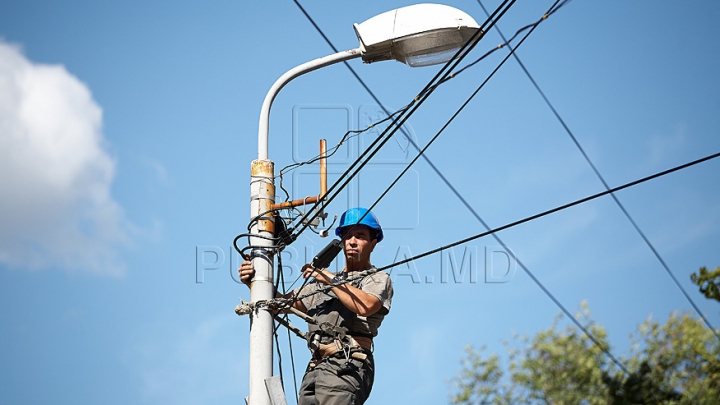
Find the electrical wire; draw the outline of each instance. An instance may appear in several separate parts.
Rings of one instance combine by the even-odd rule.
[[[506,57],[483,83],[478,88],[432,139],[419,153],[416,157],[376,201],[370,208],[370,210],[378,203],[417,160],[447,127],[462,110],[496,72],[515,51],[511,50],[510,54]],[[523,31],[529,28],[529,31],[520,42],[519,46],[540,23],[553,13],[566,4],[570,0],[566,0],[557,7],[558,0],[538,22],[529,25],[520,29],[510,41],[505,41],[508,43]],[[607,348],[602,346],[587,329],[578,322],[576,323],[586,335],[621,368],[627,373],[627,371],[621,363],[614,358]],[[525,270],[531,277],[541,288],[566,314],[571,319],[576,320],[560,303],[539,281],[528,269],[523,266]],[[450,76],[439,82],[434,86],[436,87],[444,82],[476,64],[494,51],[494,50],[485,54],[481,58],[461,69],[455,74]],[[321,33],[322,36],[329,42],[327,38],[296,0],[295,2],[301,9],[306,16]],[[406,138],[411,138],[406,135]],[[496,49],[503,47],[501,46]]]
[[[291,362],[291,366],[293,377],[294,388],[296,400],[297,403],[299,401],[298,394],[299,391],[297,381],[297,376],[295,368],[294,357],[292,342],[291,334],[290,329],[286,329],[288,338],[288,342]],[[289,323],[289,315],[285,314],[285,318]]]
[[[514,52],[509,53],[483,81],[447,121],[435,135],[428,142],[411,161],[370,207],[369,210],[372,210],[389,192],[412,166],[438,138],[474,98],[480,91],[499,70]],[[518,44],[518,48],[537,27],[539,23],[529,25],[531,28],[521,40]],[[559,0],[556,0],[556,3],[551,7],[551,11],[556,6]]]
[[[291,367],[296,398],[296,403],[298,400],[298,393],[297,376],[295,368],[293,348],[290,329],[286,328],[288,339],[288,344],[290,355]],[[276,291],[282,291],[283,295],[287,293],[283,271],[282,258],[280,254],[278,254],[278,261],[276,283]],[[289,314],[281,314],[280,316],[284,317],[286,322],[289,323]],[[279,352],[279,344],[277,341],[277,334],[276,336],[276,343]],[[281,369],[283,365],[279,364],[279,368]],[[277,289],[280,285],[281,289]],[[280,360],[280,355],[277,356]],[[281,375],[281,381],[282,379],[282,373]]]
[[[441,84],[452,78],[456,77],[459,73],[463,71],[477,63],[496,50],[502,48],[502,45],[497,48],[488,52],[480,58],[468,65],[451,74],[446,74],[438,79],[436,83],[432,84],[432,82],[425,87],[415,99],[417,100],[432,92],[436,88]],[[567,4],[571,0],[565,0],[561,2],[558,0],[550,8],[537,22],[527,25],[519,30],[515,35],[510,41],[516,37],[524,31],[529,29],[531,33],[542,21],[543,21],[556,12],[562,7]],[[457,66],[467,53],[477,44],[477,40],[471,39],[466,45],[468,49],[463,48],[458,51],[456,55],[460,57],[452,60],[445,65],[443,69],[447,68],[451,62],[455,62],[453,67],[449,68],[450,71],[454,66]],[[481,29],[483,33],[494,26],[495,22],[500,18],[509,7],[504,9],[499,14],[496,20],[492,18],[499,12],[500,8],[496,9],[493,15],[489,16],[486,25],[490,21],[489,26],[485,30]],[[340,188],[340,190],[346,186],[349,182],[369,160],[377,151],[377,150],[371,154],[364,163],[360,164],[360,167],[344,182]],[[329,42],[329,41],[319,28],[310,17],[308,13],[302,7],[297,0],[295,2],[301,10],[316,28],[320,31],[322,36]],[[298,234],[308,227],[307,223],[308,223],[314,219],[321,210],[314,211],[314,210],[310,212],[317,212],[310,220],[303,219],[306,223],[298,232]],[[388,138],[379,145],[378,149],[382,146],[398,129],[402,128],[404,121],[402,121],[390,134]],[[339,189],[338,192],[329,197],[325,203],[325,206],[336,197],[339,192]],[[410,138],[407,134],[406,136],[417,149],[417,146]],[[378,140],[384,136],[388,129],[378,138]],[[316,207],[323,202],[318,201],[314,207]],[[358,158],[358,161],[364,157],[362,156]],[[435,78],[440,77],[438,73]],[[372,144],[370,149],[369,147],[368,150],[372,149]],[[349,66],[347,62],[345,66]],[[328,194],[331,193],[329,189]],[[396,120],[392,123],[395,124]],[[523,38],[527,38],[527,35]],[[412,107],[412,104],[408,105]],[[493,74],[496,72],[494,70]],[[482,34],[479,36],[482,37]],[[419,153],[422,154],[422,151]],[[504,62],[506,59],[502,61]]]
[[[454,58],[448,61],[418,94],[410,104],[409,108],[393,120],[391,124],[382,133],[350,166],[328,191],[325,201],[319,201],[313,206],[311,218],[303,218],[303,224],[295,235],[299,235],[308,227],[310,222],[318,216],[321,209],[317,209],[320,205],[327,206],[351,180],[390,139],[409,118],[427,99],[437,87],[437,83],[450,75],[452,71],[477,44],[487,30],[491,28],[499,18],[503,16],[515,2],[515,0],[505,0],[481,26],[476,32],[457,52]],[[338,185],[340,189],[331,194]]]
[[[640,184],[648,181],[695,165],[710,160],[714,159],[720,156],[719,152],[672,168],[622,185],[617,187],[612,188],[575,201],[525,218],[487,231],[435,249],[424,253],[392,264],[379,269],[379,271],[383,270],[418,259],[479,238],[537,219],[562,210],[584,203],[609,194]]]
[[[622,186],[611,189],[610,190],[605,181],[601,179],[607,190],[605,192],[599,193],[589,197],[574,202],[554,209],[552,210],[546,211],[537,215],[520,220],[502,227],[493,229],[488,231],[488,232],[483,233],[470,238],[467,238],[449,245],[427,252],[421,255],[415,256],[411,258],[398,262],[391,264],[393,265],[386,266],[380,269],[378,269],[378,271],[383,270],[402,264],[406,263],[410,261],[420,259],[418,258],[424,257],[430,254],[436,253],[443,250],[463,243],[467,243],[469,241],[489,234],[493,234],[495,237],[494,233],[506,229],[510,227],[515,226],[528,221],[539,218],[546,215],[559,211],[563,209],[569,208],[575,205],[583,203],[599,197],[604,195],[611,194],[618,204],[620,205],[624,212],[626,212],[625,210],[616,198],[613,193],[628,187],[630,187],[641,183],[673,172],[702,162],[720,156],[720,152],[719,154],[716,154],[708,156],[708,157],[697,160],[684,165],[679,166],[651,176],[638,180],[634,182],[628,183]],[[562,306],[547,289],[546,290],[533,275],[526,269],[523,267],[525,270],[533,279],[550,297],[556,304],[557,305],[561,307],[568,317],[574,321],[575,321],[575,318],[569,314],[569,312],[562,307]],[[319,28],[310,18],[304,10],[300,5],[297,0],[295,2],[301,9],[316,27],[321,33],[328,43],[329,41],[325,35],[321,32]],[[599,344],[585,329],[585,328],[578,324],[578,325],[586,334],[592,340],[602,349],[603,349]],[[613,359],[613,361],[627,373],[627,371],[622,364],[617,361],[609,352],[605,352]],[[478,62],[480,60],[478,60],[458,71],[456,74],[461,72]],[[419,156],[423,155],[423,152],[428,148],[429,144],[420,152]],[[592,163],[593,162],[589,162],[598,175],[599,177],[600,175],[599,174]],[[455,115],[454,115],[446,125],[440,132],[442,132],[452,119],[454,119]],[[518,31],[519,32],[523,30],[527,29],[531,27],[531,25],[529,25]],[[568,2],[570,0],[565,0],[558,8],[562,6]],[[514,50],[511,49],[510,55],[507,56],[514,55]],[[633,224],[637,228],[636,224],[634,222],[631,218],[629,218]],[[678,282],[677,281],[670,271],[670,273],[672,278],[676,280],[676,284]],[[646,239],[639,229],[637,230],[640,232],[644,239]],[[357,170],[356,172],[352,174],[352,176],[357,175]],[[369,88],[366,86],[361,82],[366,88],[369,92]],[[383,194],[378,201],[387,193],[386,189],[386,193]],[[535,26],[537,26],[537,22],[532,28],[533,30]],[[416,158],[411,164],[415,162],[417,160],[417,156]],[[650,246],[653,251],[656,252],[654,248]],[[658,258],[664,263],[658,254]],[[481,221],[485,226],[484,221],[483,221],[478,217]],[[585,155],[587,160],[587,157],[583,150],[583,155]],[[573,140],[577,143],[573,135]],[[509,45],[509,42],[513,40],[512,39],[510,41],[506,41]],[[439,83],[435,85],[436,88],[439,84],[441,83]],[[355,76],[360,80],[358,75]],[[352,70],[346,62],[347,66]],[[580,144],[576,145],[580,148]],[[371,158],[374,154],[371,154],[370,157]],[[552,111],[555,112],[554,108],[550,107],[554,110]],[[362,168],[363,164],[358,169]],[[380,145],[381,148],[384,143]],[[646,240],[647,244],[648,243],[650,242]],[[423,95],[422,91],[420,95]],[[393,121],[394,124],[397,121]],[[411,137],[407,136],[408,140],[409,138]],[[626,215],[628,215],[629,216],[630,215],[626,213]],[[459,111],[455,114],[459,113]],[[439,135],[439,133],[435,136]],[[343,187],[346,185],[345,183]],[[670,270],[666,268],[668,271]],[[455,76],[450,77],[451,78]],[[560,118],[559,115],[558,118]],[[550,14],[549,12],[548,15]],[[484,57],[487,55],[483,56]],[[518,61],[519,63],[519,58]],[[565,127],[564,123],[563,124]],[[434,137],[433,140],[435,139]],[[454,186],[453,189],[454,191]]]
[[[392,123],[363,153],[327,192],[323,201],[319,200],[310,211],[315,214],[309,219],[305,217],[301,220],[302,228],[292,235],[296,239],[303,231],[309,227],[309,223],[315,219],[326,205],[330,203],[349,182],[369,161],[390,138],[401,128],[404,123],[430,95],[444,79],[450,75],[450,71],[461,62],[464,57],[470,52],[483,36],[495,23],[513,4],[515,0],[506,0],[483,24],[481,28],[458,50],[454,58],[448,61],[412,102],[399,111],[402,117],[396,117]],[[333,190],[346,175],[346,179],[340,186],[337,192],[330,194]],[[408,115],[402,116],[403,113],[412,107],[416,107]],[[355,164],[359,165],[352,174],[348,174]],[[309,281],[309,277],[302,282],[301,290]],[[399,179],[399,177],[381,197],[382,198]],[[296,3],[309,18],[309,16],[296,0]],[[324,203],[323,207],[318,210],[317,206]],[[361,222],[367,212],[357,222]],[[408,166],[400,176],[408,170]],[[382,138],[386,138],[379,143]],[[365,157],[369,152],[369,157]]]
[[[329,158],[333,156],[344,142],[361,134],[389,120],[394,116],[404,112],[411,105],[407,105],[384,118],[372,123],[365,128],[360,130],[350,130],[346,132],[336,146],[330,149],[328,154],[324,158]],[[319,155],[319,154],[308,160],[303,162],[290,164],[281,169],[277,177],[282,177],[282,175],[299,167],[307,164],[311,164],[323,158],[324,157]]]
[[[479,59],[451,74],[440,77],[440,74],[444,69],[449,67],[452,61],[455,66],[448,68],[451,69],[459,64],[462,59],[477,43],[482,34],[476,39],[472,38],[466,43],[464,47],[457,52],[456,56],[461,56],[448,62],[436,76],[420,93],[414,100],[417,100],[424,96],[446,81],[475,64],[496,50],[501,48],[502,45],[488,52]],[[347,170],[328,192],[329,195],[344,176],[350,176],[342,184],[338,191],[326,198],[323,207],[330,203],[349,182],[379,149],[398,129],[402,131],[405,136],[415,148],[419,150],[418,146],[408,135],[403,129],[402,123],[397,126],[379,146],[369,156],[353,173],[349,175],[350,169]],[[571,0],[564,0],[562,3],[556,2],[541,19],[518,30],[513,39],[522,32],[528,29],[533,30],[541,22],[554,13]],[[295,235],[296,238],[302,231],[308,228],[310,222],[312,222],[322,210],[316,208],[324,202],[318,201],[309,212],[313,213],[312,218],[308,219],[306,214],[302,219],[303,224],[301,228]],[[501,17],[511,4],[506,8],[501,10],[502,4],[492,15],[488,15],[488,19],[483,26],[489,22],[489,26],[478,31],[484,33],[494,25],[495,21]],[[311,23],[331,47],[337,52],[337,48],[333,45],[299,2],[295,0],[295,3]],[[346,61],[345,64],[360,82],[370,93],[377,100],[368,87]],[[392,123],[380,136],[365,152],[371,151],[378,141],[384,137],[387,132],[392,126]],[[447,183],[449,183],[426,156],[425,159]],[[386,120],[399,112],[403,112],[414,104],[412,103],[402,109],[390,115]],[[364,159],[366,155],[362,154],[353,164],[354,165]],[[288,194],[281,182],[281,188]],[[298,164],[287,166],[295,168]],[[452,185],[448,184],[452,189],[456,191]],[[436,84],[431,83],[437,79]],[[383,108],[387,114],[387,109]],[[393,124],[397,123],[396,119]],[[497,19],[493,19],[496,15]]]
[[[514,58],[559,122],[592,169],[595,174],[602,183],[606,190],[610,188],[608,184],[568,126],[538,84],[514,50],[511,44],[513,38],[507,40],[497,24],[495,28],[510,51]],[[713,333],[718,340],[720,340],[720,335],[687,292],[656,249],[618,198],[613,194],[611,194],[612,198],[657,259],[679,289],[706,325]],[[487,9],[483,5],[481,0],[476,0],[485,13],[489,16]]]
[[[282,362],[282,356],[280,348],[277,330],[280,324],[273,321],[273,336],[275,341],[275,345],[278,358],[278,367],[279,375],[281,383],[281,387],[283,387],[284,392],[284,382]]]
[[[423,157],[460,200],[489,231],[488,226],[456,189],[424,154],[431,142],[417,155]],[[531,278],[569,318],[575,321],[575,319],[569,312],[539,280],[530,271],[525,265],[518,260],[519,263],[523,269]],[[542,21],[568,3],[569,0],[567,0],[556,7],[557,1],[546,15],[537,22],[526,26],[522,28],[509,40],[505,41],[507,45],[524,30],[529,29],[533,30]],[[592,334],[578,322],[578,327],[604,352],[620,367],[624,368],[606,348],[602,347]],[[344,63],[361,84],[371,95],[387,114],[388,112],[379,100],[349,64],[346,62]],[[335,50],[336,49],[319,27],[299,3],[295,0],[295,2],[308,19],[330,46]],[[453,74],[450,78],[454,78],[460,73],[473,66],[492,53],[496,50],[503,48],[502,44]],[[413,146],[419,151],[418,147],[407,133],[403,132],[406,137]],[[370,209],[372,209],[377,203],[397,181],[396,179]],[[504,243],[497,235],[493,234],[495,238],[501,245],[505,247]],[[417,160],[417,156],[408,166],[405,171]],[[404,171],[398,178],[404,174]]]
[[[330,203],[349,182],[379,149],[398,129],[402,131],[405,136],[414,147],[419,150],[417,145],[408,135],[404,130],[401,123],[389,134],[388,138],[380,144],[374,152],[370,154],[365,163],[361,163],[354,173],[350,175],[337,192],[326,199],[323,207]],[[441,71],[433,80],[437,79],[436,83],[432,85],[432,82],[425,87],[415,99],[416,100],[427,94],[436,88],[438,85],[443,83],[469,67],[475,64],[489,54],[498,49],[495,48],[476,61],[452,74],[441,77],[440,76]],[[460,62],[461,60],[475,45],[481,36],[481,34],[477,40],[472,39],[467,42],[464,47],[457,52],[457,55],[462,55],[462,57],[452,60],[445,65],[443,69],[447,68],[453,60],[456,67]],[[537,22],[526,26],[519,30],[516,36],[523,31],[527,29],[533,29],[541,22],[556,11],[570,0],[565,0],[559,6],[557,1],[546,14]],[[337,48],[332,44],[324,33],[314,21],[307,12],[297,0],[295,0],[295,3],[311,23],[331,47],[335,51],[337,52]],[[301,221],[305,223],[295,236],[296,237],[307,228],[309,223],[314,220],[322,209],[315,209],[323,202],[319,201],[310,211],[315,213],[312,218],[308,219],[304,215]],[[494,25],[495,21],[500,18],[509,7],[507,8],[503,9],[502,12],[500,7],[494,12],[492,16],[489,15],[488,20],[484,25],[490,22],[490,25],[484,29],[479,30],[485,32]],[[346,61],[345,64],[366,89],[370,92],[373,97],[379,102],[369,88]],[[390,115],[384,120],[379,122],[383,122],[400,112],[403,112],[414,104],[412,103]],[[347,170],[328,192],[329,195],[333,190],[335,186],[341,181],[343,177],[348,176],[349,170]],[[434,168],[443,179],[447,180],[437,169],[427,157],[424,157],[427,162]],[[364,155],[361,155],[353,164],[353,165],[364,159]],[[375,142],[365,151],[367,152],[373,149],[376,144]],[[308,162],[304,162],[300,164],[295,164],[287,166],[293,168]],[[376,141],[376,142],[385,136],[387,129]],[[289,196],[287,192],[284,188],[281,180],[281,187],[285,193]],[[312,159],[308,163],[319,159],[319,156]],[[383,106],[383,110],[387,113],[387,109]],[[493,20],[493,19],[497,14],[497,19]],[[392,123],[395,124],[396,120]],[[334,153],[337,148],[332,152]],[[345,134],[347,136],[349,132]],[[455,189],[450,185],[452,189]]]
[[[426,257],[465,243],[490,235],[494,235],[499,232],[519,225],[575,206],[624,189],[635,186],[640,184],[707,161],[720,157],[720,152],[662,171],[622,185],[563,205],[507,224],[460,240],[403,260],[369,271],[365,271],[359,276],[338,281],[304,294],[298,294],[290,299],[281,300],[284,305],[289,305],[293,302],[304,299],[316,294],[326,292],[333,288],[355,280],[360,277],[365,277],[376,272],[382,271]],[[629,373],[625,366],[610,353],[607,348],[601,345],[592,335],[559,301],[548,289],[544,287],[536,277],[518,260],[521,266],[532,279],[559,308],[619,367],[627,374]],[[502,247],[507,248],[503,242]]]
[[[374,272],[382,271],[426,257],[454,247],[519,225],[584,203],[615,192],[638,185],[657,178],[662,177],[677,171],[720,157],[720,152],[718,152],[695,160],[633,181],[589,196],[554,208],[489,230],[425,252],[414,256],[376,269]],[[324,291],[316,291],[303,295],[299,295],[285,301],[294,302]],[[333,287],[355,279],[356,278],[349,278],[326,287]]]
[[[372,210],[378,203],[417,160],[420,156],[424,156],[424,153],[427,149],[467,105],[487,82],[507,60],[510,55],[507,55],[491,74],[475,91],[422,150],[418,154],[395,180],[375,202],[369,209]],[[523,38],[518,46],[523,42],[536,27],[550,15],[566,4],[568,0],[566,0],[558,6],[558,1],[556,1],[547,13],[538,22],[526,26],[519,30],[515,37],[524,30],[529,29],[528,33]],[[569,318],[574,319],[559,301],[539,281],[528,269],[523,266],[525,270],[544,292],[567,314]],[[578,323],[578,325],[589,338],[604,352],[614,360],[619,367],[624,367],[609,352],[607,348],[603,347],[588,330]],[[461,69],[455,74],[448,77],[455,77],[456,74],[461,72],[474,65],[494,51],[490,51],[479,59],[467,66]],[[296,3],[310,20],[317,29],[320,30],[304,9],[303,9],[296,0]],[[321,35],[329,42],[326,36],[321,31]],[[438,85],[444,82],[442,80]],[[362,220],[361,218],[358,223]]]

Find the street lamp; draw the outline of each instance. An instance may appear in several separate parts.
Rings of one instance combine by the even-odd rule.
[[[291,80],[301,75],[326,66],[359,57],[366,63],[393,59],[414,67],[427,66],[447,62],[480,28],[471,16],[453,7],[435,4],[421,4],[401,8],[378,15],[360,24],[355,24],[354,29],[360,43],[360,47],[313,60],[289,70],[275,82],[265,97],[260,114],[258,138],[258,159],[251,163],[251,230],[252,261],[256,272],[251,284],[251,303],[274,298],[273,267],[273,253],[274,219],[270,212],[275,199],[274,164],[268,157],[268,140],[270,108],[278,92]],[[250,377],[248,405],[270,405],[271,401],[266,388],[266,380],[272,376],[273,340],[273,315],[268,309],[258,308],[251,315],[250,340]]]
[[[479,28],[474,19],[462,11],[452,7],[438,4],[419,4],[401,8],[380,14],[360,24],[354,24],[354,29],[360,43],[360,47],[313,60],[289,70],[276,81],[267,94],[263,103],[259,122],[258,145],[258,160],[266,160],[268,153],[268,135],[270,107],[277,94],[288,82],[301,75],[329,65],[360,57],[367,63],[393,59],[413,67],[429,66],[446,62],[472,37]]]
[[[434,4],[420,4],[390,11],[374,17],[360,24],[353,25],[361,47],[362,58],[365,63],[394,59],[413,67],[429,66],[446,62],[474,35],[479,27],[472,17],[461,11],[449,6]]]

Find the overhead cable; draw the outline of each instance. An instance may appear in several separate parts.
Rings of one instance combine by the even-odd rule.
[[[509,58],[510,54],[505,57],[485,80],[480,85],[436,134],[396,178],[369,208],[371,211],[380,201],[419,158],[469,103]],[[619,367],[628,374],[628,370],[610,352],[608,348],[603,345],[580,323],[572,316],[569,312],[531,272],[523,265],[524,269],[530,276],[561,310],[584,332],[587,337]],[[518,48],[524,41],[531,34],[541,21],[551,14],[558,2],[557,0],[541,20],[534,24],[528,25],[529,30],[519,43]],[[436,250],[429,254],[435,253],[440,250]],[[391,266],[385,266],[383,270]],[[519,32],[525,29],[520,29]]]
[[[461,244],[519,225],[548,215],[598,198],[648,181],[695,165],[716,158],[720,156],[719,152],[667,170],[630,182],[625,184],[575,201],[525,218],[490,230],[429,251],[424,253],[383,267],[377,270],[385,270],[411,261],[416,260]]]
[[[297,238],[320,213],[322,209],[316,209],[321,204],[328,205],[351,180],[395,133],[403,126],[406,121],[444,80],[451,75],[451,72],[474,47],[483,36],[510,7],[515,1],[506,0],[488,18],[478,30],[456,53],[455,57],[448,61],[438,73],[430,81],[414,99],[409,105],[403,108],[400,114],[380,135],[351,165],[346,171],[328,190],[325,196],[321,199],[310,209],[310,213],[301,219],[301,228],[293,234],[293,238]],[[318,30],[320,29],[296,0],[295,2]],[[409,168],[408,166],[380,198],[384,196],[389,190]],[[343,177],[347,177],[336,192],[332,194],[334,188],[342,181]],[[348,174],[356,164],[360,165],[352,173]],[[300,288],[304,287],[310,278],[304,280]],[[413,109],[409,113],[403,116],[404,112]],[[418,156],[423,155],[422,150]],[[323,33],[323,37],[328,39]],[[438,134],[433,140],[437,138]]]
[[[355,70],[346,60],[343,63],[360,84],[388,117],[397,113],[397,112],[392,113],[380,100]],[[448,187],[460,200],[468,209],[473,210],[458,191],[430,159],[425,152],[421,155],[424,160]],[[333,44],[323,31],[309,14],[302,6],[298,0],[294,0],[295,3],[307,19],[314,27],[334,52],[339,52],[337,47]],[[403,126],[399,129],[409,143],[415,150],[419,152],[420,148]]]
[[[492,77],[514,52],[537,27],[539,23],[545,19],[554,10],[558,10],[555,6],[559,3],[557,1],[550,9],[541,20],[534,24],[528,25],[529,30],[517,45],[500,63],[475,91],[427,144],[419,153],[381,195],[369,209],[371,210],[389,191],[405,173],[447,127],[467,105]],[[587,337],[621,369],[628,375],[628,370],[612,354],[609,349],[600,343],[591,332],[576,319],[572,315],[560,302],[518,258],[517,260],[522,268],[541,289],[576,325]],[[486,234],[492,234],[495,239],[506,249],[508,248],[501,239],[495,234],[494,230],[490,230],[483,220],[472,210],[476,217],[488,230]],[[565,0],[558,8],[568,2],[570,0]],[[389,268],[387,265],[383,270]],[[518,31],[523,32],[524,28]]]
[[[635,186],[640,184],[698,164],[707,161],[720,157],[720,152],[713,154],[631,182],[622,185],[563,205],[489,230],[460,240],[423,253],[376,269],[372,271],[366,271],[360,276],[364,277],[376,272],[382,271],[426,257],[465,243],[490,235],[494,236],[498,240],[496,233],[513,227],[575,206],[624,189]],[[620,362],[601,344],[591,334],[539,281],[518,259],[519,264],[534,281],[568,317],[572,321],[619,367],[627,374],[630,374],[626,367]],[[352,277],[329,284],[306,294],[300,294],[288,299],[278,299],[262,303],[262,305],[268,305],[274,308],[290,305],[295,302],[319,293],[323,293],[348,282],[354,281],[357,277]]]
[[[369,210],[372,210],[389,192],[412,166],[427,150],[474,98],[511,56],[513,52],[504,57],[501,61],[495,68],[484,80],[437,132],[418,153],[405,168],[376,200],[370,207]],[[538,25],[539,24],[533,24],[518,44],[518,47],[525,41]],[[550,10],[553,10],[559,0],[557,0]],[[549,16],[549,13],[544,14]]]
[[[606,190],[610,188],[608,184],[568,126],[523,63],[511,45],[512,39],[507,40],[497,24],[496,23],[495,28],[508,48],[510,53],[524,72],[553,114],[559,122],[592,169],[595,174],[602,183]],[[649,248],[678,288],[710,330],[711,330],[718,340],[720,340],[720,335],[684,288],[655,247],[636,222],[615,194],[610,194],[617,205]],[[480,0],[476,0],[487,16],[490,15]]]
[[[294,235],[298,235],[306,229],[311,221],[318,217],[320,210],[316,209],[322,205],[323,207],[329,204],[339,193],[359,172],[368,162],[391,138],[407,120],[425,101],[434,91],[438,82],[449,76],[451,72],[474,47],[487,30],[491,28],[498,19],[514,4],[515,0],[505,0],[480,28],[458,51],[455,58],[447,62],[414,99],[410,107],[398,116],[392,122],[383,132],[350,166],[329,189],[324,200],[320,200],[314,204],[310,212],[312,213],[303,218],[301,227]]]

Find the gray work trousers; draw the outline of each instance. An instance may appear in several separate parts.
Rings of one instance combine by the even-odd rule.
[[[338,370],[345,364],[346,360],[342,352],[324,359],[314,368],[308,368],[303,378],[299,392],[298,405],[362,405],[367,399],[370,394],[374,378],[374,360],[372,354],[368,351],[364,351],[368,356],[365,361],[350,358],[351,367],[348,372],[338,376]]]

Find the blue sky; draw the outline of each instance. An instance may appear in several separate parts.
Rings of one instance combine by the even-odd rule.
[[[247,393],[249,321],[233,314],[238,297],[249,298],[248,290],[232,278],[238,259],[230,249],[234,237],[245,230],[249,217],[249,170],[256,155],[258,111],[267,90],[282,73],[296,65],[333,52],[293,2],[87,2],[9,1],[0,5],[0,89],[0,305],[0,403],[240,403]],[[542,24],[517,53],[606,180],[612,187],[720,151],[720,40],[715,31],[720,5],[713,1],[573,1]],[[547,328],[560,310],[520,268],[497,283],[484,282],[490,257],[502,262],[494,239],[485,238],[392,270],[396,298],[376,342],[377,376],[370,403],[444,403],[466,343],[503,353],[502,340]],[[603,190],[603,186],[517,64],[510,59],[429,150],[428,157],[488,225],[496,227]],[[607,328],[616,357],[626,352],[629,334],[649,316],[664,320],[672,311],[693,309],[611,198],[605,197],[499,233],[502,240],[563,305],[574,313],[586,299],[595,320]],[[712,324],[720,326],[720,309],[697,293],[688,276],[699,268],[720,266],[720,215],[718,181],[720,162],[711,161],[617,193],[625,207]],[[344,66],[338,65],[305,75],[282,90],[272,110],[270,129],[270,157],[279,168],[315,155],[320,137],[335,145],[346,130],[365,125],[378,115],[378,106]],[[387,234],[372,260],[381,266],[485,230],[426,162],[420,160],[375,210]],[[501,51],[442,86],[409,120],[406,131],[424,146],[504,56]],[[383,103],[394,110],[407,104],[440,67],[412,69],[395,61],[366,65],[355,59],[350,63]],[[413,156],[405,140],[393,140],[329,208],[332,217],[354,204],[369,205]],[[304,2],[303,6],[340,50],[358,47],[351,25],[410,2]],[[295,278],[299,267],[328,241],[308,232],[282,254],[288,278]],[[498,24],[506,35],[542,16],[551,1],[518,1]],[[347,143],[328,165],[332,180],[379,131],[369,131]],[[317,193],[316,167],[307,166],[285,177],[294,199]],[[482,21],[485,15],[476,1],[446,2]],[[468,62],[501,42],[494,30],[476,48]],[[294,338],[295,365],[300,374],[309,356],[301,341]],[[282,344],[286,384],[291,387],[287,344]],[[450,268],[451,254],[464,272],[455,283]],[[222,252],[216,270],[196,271],[215,264],[213,252]]]

